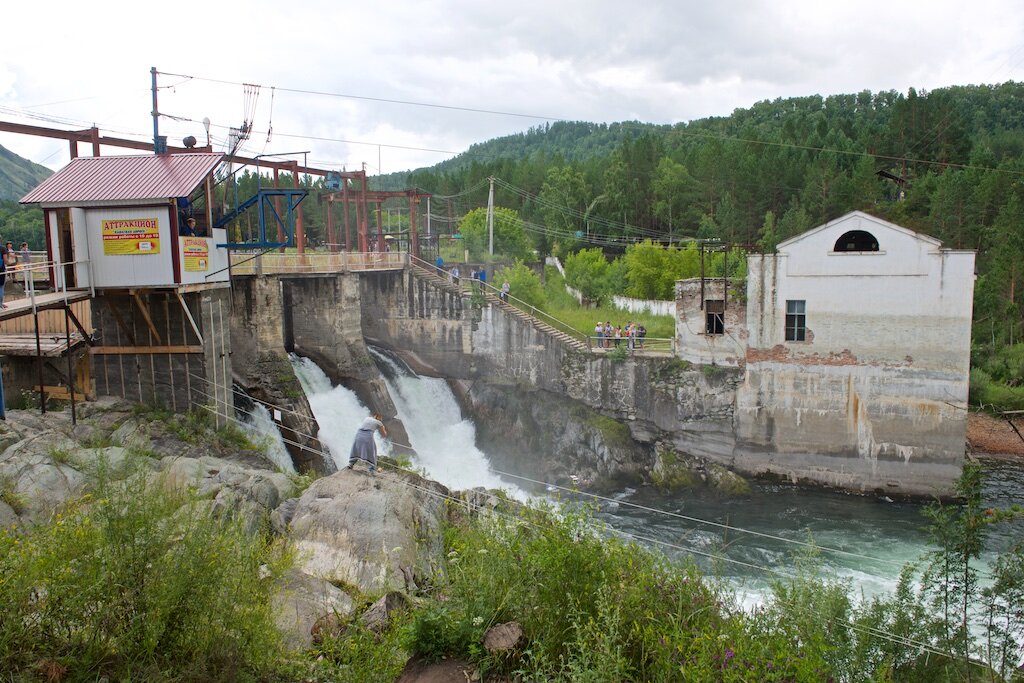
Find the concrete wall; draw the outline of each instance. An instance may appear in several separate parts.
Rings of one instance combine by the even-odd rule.
[[[362,274],[363,327],[367,340],[397,351],[417,372],[458,380],[471,389],[473,380],[508,383],[510,393],[517,385],[570,399],[627,424],[634,438],[643,443],[668,441],[676,448],[731,465],[734,439],[732,422],[735,388],[741,376],[734,370],[704,371],[678,359],[632,357],[619,361],[570,349],[528,322],[480,299],[475,308],[470,297],[404,272]]]
[[[231,337],[234,378],[252,398],[268,405],[282,407],[281,420],[277,423],[296,468],[302,471],[311,469],[325,471],[326,462],[321,455],[322,448],[317,438],[319,428],[287,355],[286,346],[286,310],[283,304],[283,284],[279,277],[247,277],[234,277],[232,291]]]
[[[942,250],[935,240],[857,212],[780,245],[778,254],[751,256],[748,261],[747,308],[749,335],[744,378],[736,399],[736,465],[748,471],[767,471],[856,490],[925,494],[948,493],[962,466],[965,444],[974,253]],[[806,340],[785,341],[786,301],[806,301]],[[879,251],[833,252],[836,240],[849,230],[866,230],[878,239]]]
[[[730,280],[728,294],[726,290],[726,281],[721,278],[704,278],[703,283],[699,278],[676,282],[676,353],[679,357],[694,363],[737,367],[744,362],[748,334],[746,326],[746,293],[742,281]],[[706,319],[707,311],[703,303],[708,300],[719,300],[725,303],[724,320],[725,324],[724,335],[707,334]]]
[[[416,277],[410,270],[361,274],[362,331],[367,341],[400,351],[417,372],[453,379],[473,379],[493,376],[527,383],[545,390],[565,392],[565,384],[562,376],[563,358],[570,352],[562,343],[535,327],[490,305],[473,307],[469,294]]]

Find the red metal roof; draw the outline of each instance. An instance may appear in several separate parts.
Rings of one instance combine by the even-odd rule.
[[[173,197],[188,196],[220,162],[223,155],[219,153],[183,153],[177,154],[129,156],[81,157],[74,159],[64,168],[47,179],[20,200],[21,203],[62,204],[87,205],[93,202],[107,202],[121,200],[169,199]]]

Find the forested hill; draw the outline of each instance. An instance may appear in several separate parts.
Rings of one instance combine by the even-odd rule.
[[[373,177],[370,182],[375,189],[399,190],[408,188],[410,173],[428,172],[439,173],[456,173],[466,169],[476,163],[510,160],[514,161],[534,157],[550,162],[561,161],[573,162],[608,156],[617,148],[625,136],[635,136],[642,132],[669,131],[671,126],[637,122],[623,122],[608,124],[577,121],[558,121],[532,127],[525,132],[496,138],[471,145],[467,151],[433,166],[412,171],[399,172]]]
[[[12,200],[16,201],[33,189],[43,180],[52,174],[52,170],[21,157],[0,145],[0,200]]]
[[[716,238],[769,252],[780,241],[857,209],[940,239],[947,247],[976,249],[978,274],[975,302],[975,362],[1003,380],[1024,385],[1024,282],[1024,130],[1024,83],[1007,84],[954,86],[930,91],[887,92],[791,98],[760,102],[732,114],[668,126],[556,124],[479,145],[443,165],[410,173],[409,184],[435,194],[435,230],[457,230],[459,218],[472,208],[486,205],[488,176],[497,177],[495,204],[520,212],[540,253],[599,246],[615,254],[637,239],[675,240],[692,237]]]

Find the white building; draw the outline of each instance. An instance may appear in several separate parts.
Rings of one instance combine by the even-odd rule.
[[[696,362],[739,366],[745,374],[736,395],[734,465],[745,472],[770,472],[854,490],[924,494],[948,493],[961,470],[965,446],[975,252],[944,249],[939,241],[861,212],[854,212],[779,244],[775,254],[749,256],[745,302],[732,300],[722,327],[708,323],[694,336],[692,326],[676,325],[682,356]],[[680,322],[695,316],[683,311],[685,283],[679,283]],[[745,320],[744,329],[730,328],[729,321]]]

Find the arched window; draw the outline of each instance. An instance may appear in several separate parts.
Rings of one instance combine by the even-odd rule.
[[[870,233],[862,230],[854,230],[843,234],[837,241],[834,247],[834,252],[858,252],[879,251],[879,247],[877,239]]]

